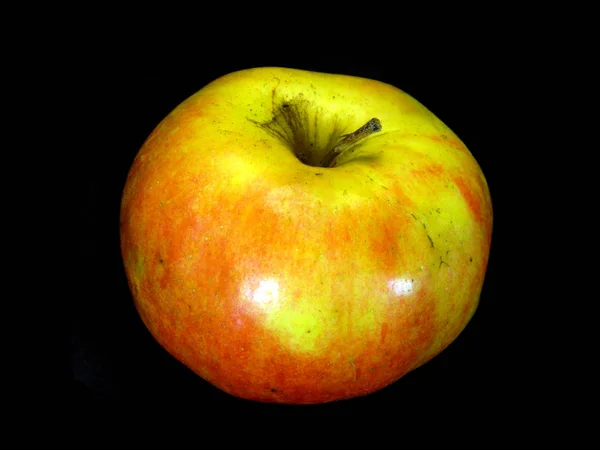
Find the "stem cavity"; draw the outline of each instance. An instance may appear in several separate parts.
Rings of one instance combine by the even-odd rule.
[[[247,119],[255,124],[290,148],[298,159],[304,164],[315,167],[331,168],[337,166],[337,160],[340,155],[352,153],[363,140],[374,133],[378,132],[383,128],[378,118],[373,118],[364,125],[352,133],[344,135],[342,121],[336,116],[323,118],[324,114],[321,109],[316,107],[300,93],[295,97],[282,100],[276,98],[276,87],[272,93],[272,101],[273,115],[271,119],[265,122],[259,122],[249,118]]]

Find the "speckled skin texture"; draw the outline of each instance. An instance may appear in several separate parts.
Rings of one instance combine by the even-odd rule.
[[[153,336],[167,351],[207,381],[235,396],[258,401],[302,404],[326,402],[369,394],[391,383],[434,357],[459,335],[476,310],[486,270],[492,231],[492,208],[487,183],[477,163],[460,139],[420,103],[395,87],[373,80],[276,68],[262,68],[233,73],[216,80],[182,103],[157,126],[134,159],[123,193],[121,209],[121,243],[124,265],[137,310]],[[269,124],[285,102],[303,111],[301,123],[314,160],[323,155],[332,139],[356,130],[376,116],[383,128],[338,158],[333,169],[302,164],[286,144],[260,125]]]

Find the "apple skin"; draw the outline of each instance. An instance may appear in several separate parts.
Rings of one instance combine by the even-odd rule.
[[[422,104],[396,87],[369,79],[280,68],[268,67],[233,72],[214,81],[176,107],[147,138],[132,164],[122,196],[120,230],[123,261],[136,308],[149,331],[168,352],[208,382],[234,396],[255,401],[298,404],[322,403],[365,395],[385,387],[436,356],[460,334],[476,310],[488,262],[492,229],[492,204],[483,171],[461,140]],[[336,166],[324,168],[301,163],[290,147],[260,125],[270,124],[284,105],[293,104],[304,116],[302,124],[316,154],[376,116],[384,128],[338,158]]]

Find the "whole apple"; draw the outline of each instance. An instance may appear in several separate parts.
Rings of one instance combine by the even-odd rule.
[[[370,79],[269,67],[234,72],[215,80],[177,106],[148,137],[132,164],[122,196],[120,225],[122,257],[136,308],[153,337],[173,356],[210,383],[235,396],[256,401],[298,404],[322,403],[369,394],[392,383],[440,353],[462,332],[477,308],[488,261],[492,229],[492,205],[486,180],[477,162],[461,140],[429,110],[412,97],[393,86]]]

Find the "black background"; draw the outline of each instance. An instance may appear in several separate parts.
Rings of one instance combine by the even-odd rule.
[[[500,279],[509,256],[503,253],[510,236],[505,225],[510,184],[503,175],[506,164],[502,150],[503,140],[497,127],[500,106],[511,93],[497,87],[508,74],[500,54],[487,58],[473,45],[456,44],[439,52],[419,56],[397,55],[360,57],[330,53],[260,52],[247,49],[204,49],[196,55],[181,56],[159,46],[115,50],[98,46],[72,76],[79,81],[81,96],[74,100],[82,146],[74,181],[78,197],[79,214],[76,238],[75,294],[70,308],[69,367],[72,380],[72,397],[77,405],[102,405],[109,408],[160,406],[191,406],[198,411],[221,411],[229,413],[322,415],[375,413],[382,410],[435,411],[442,415],[451,415],[458,407],[484,411],[495,410],[505,403],[514,390],[522,390],[524,381],[514,369],[511,312],[512,298],[506,298]],[[211,386],[174,359],[154,341],[135,311],[124,273],[119,246],[119,214],[120,198],[129,167],[141,145],[161,119],[183,100],[217,77],[235,70],[262,66],[280,66],[373,78],[399,87],[427,106],[464,141],[481,166],[489,184],[495,213],[491,255],[479,308],[464,332],[439,356],[385,389],[365,397],[316,406],[293,406],[262,404],[236,399]]]

